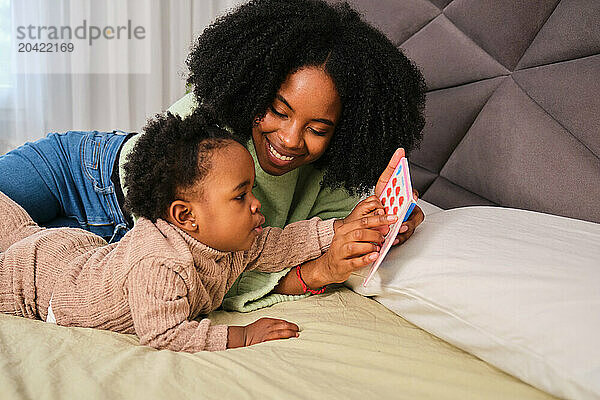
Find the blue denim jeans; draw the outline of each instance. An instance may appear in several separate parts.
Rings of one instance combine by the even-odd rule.
[[[118,203],[115,188],[111,180],[111,174],[119,148],[127,136],[125,132],[90,132],[71,131],[64,133],[51,133],[46,137],[32,143],[27,143],[12,151],[0,156],[0,190],[24,208],[38,224],[48,227],[66,226],[81,228],[92,232],[111,242],[118,241],[128,230],[126,222]]]

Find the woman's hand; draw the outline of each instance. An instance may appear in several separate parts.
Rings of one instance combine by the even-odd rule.
[[[403,223],[393,244],[394,245],[403,243],[411,237],[417,226],[423,222],[425,215],[418,205],[415,206],[408,220]],[[375,188],[375,194],[378,198],[385,188],[394,171],[401,159],[405,154],[404,149],[400,148],[399,147],[393,155],[386,168],[380,176]],[[417,191],[413,189],[413,196],[416,202],[419,195]],[[385,230],[384,235],[389,231]]]
[[[412,211],[408,220],[403,223],[395,240],[392,245],[402,244],[411,237],[415,230],[417,226],[423,222],[425,216],[423,212],[417,204]],[[413,196],[416,202],[419,195],[417,191],[413,189]]]
[[[298,337],[299,328],[296,324],[279,319],[269,318],[260,318],[260,319],[246,326],[228,326],[228,335],[227,348],[235,348],[248,346],[267,341],[294,337]]]

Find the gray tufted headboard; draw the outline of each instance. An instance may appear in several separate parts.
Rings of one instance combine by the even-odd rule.
[[[363,12],[367,20],[377,26],[419,66],[425,77],[428,87],[424,136],[421,147],[410,155],[412,178],[423,199],[444,208],[472,205],[495,205],[527,209],[598,222],[600,216],[600,0],[350,0],[353,6]]]

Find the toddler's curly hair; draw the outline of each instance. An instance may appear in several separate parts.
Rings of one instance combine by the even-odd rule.
[[[352,194],[366,191],[374,185],[396,148],[403,147],[409,152],[419,144],[424,123],[425,82],[417,67],[392,43],[381,32],[362,20],[359,14],[346,3],[331,5],[319,0],[252,0],[217,20],[203,32],[192,49],[187,61],[190,72],[188,80],[199,102],[209,105],[218,113],[217,118],[224,121],[246,140],[250,139],[253,120],[264,116],[287,76],[305,66],[323,66],[334,82],[342,102],[342,112],[329,147],[320,159],[315,162],[315,166],[324,170],[324,185],[331,188],[344,187]]]
[[[238,141],[236,137],[226,130],[219,127],[210,112],[200,106],[189,116],[183,119],[170,113],[160,114],[149,120],[143,129],[145,132],[138,140],[124,165],[125,175],[124,183],[127,190],[125,205],[126,209],[137,217],[144,217],[154,222],[159,218],[165,218],[171,202],[177,199],[177,195],[204,179],[211,168],[211,155],[214,150],[225,147],[232,141]]]

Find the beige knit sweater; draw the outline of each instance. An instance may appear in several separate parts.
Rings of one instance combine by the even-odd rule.
[[[229,253],[210,248],[162,219],[155,223],[143,218],[117,243],[108,245],[102,238],[84,230],[72,228],[45,229],[38,226],[20,206],[0,192],[0,311],[8,314],[46,320],[51,297],[53,311],[58,325],[96,328],[137,335],[141,343],[160,349],[191,352],[226,349],[227,325],[212,325],[209,319],[196,320],[199,316],[215,310],[221,303],[225,294],[243,270],[250,269],[272,272],[291,267],[320,256],[330,245],[333,235],[333,220],[323,221],[317,218],[288,225],[285,229],[265,228],[249,251]]]

